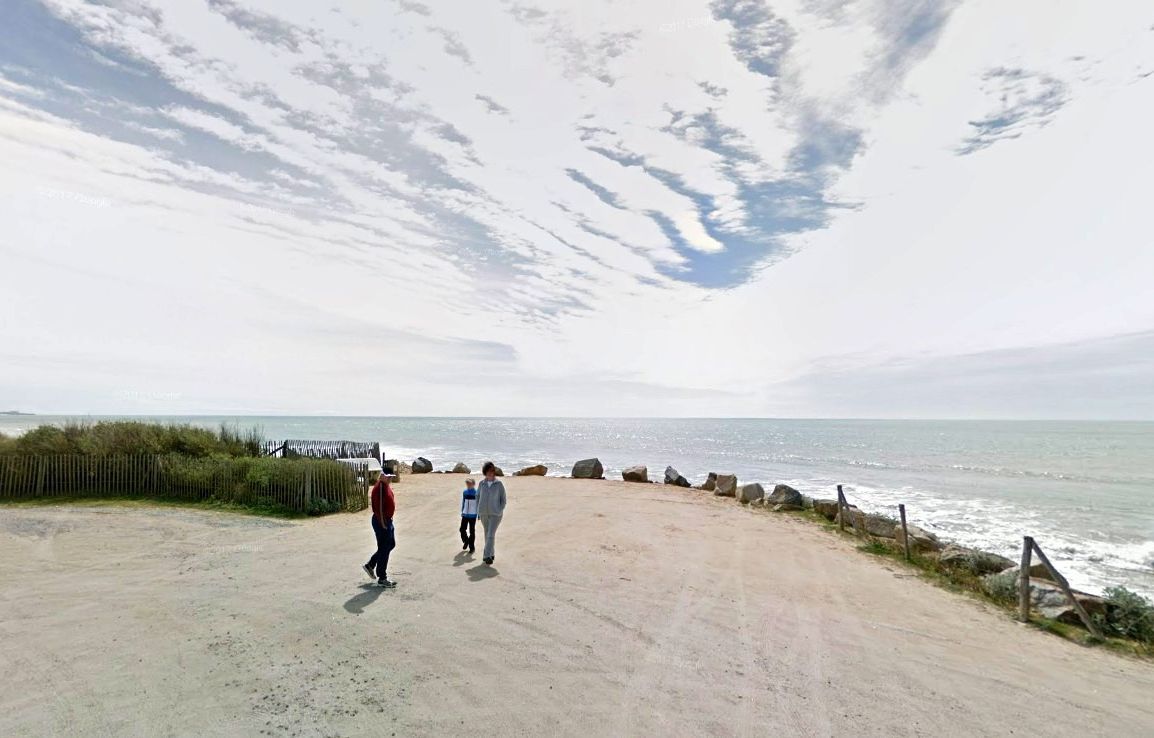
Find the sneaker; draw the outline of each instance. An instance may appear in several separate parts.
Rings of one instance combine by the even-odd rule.
[[[466,542],[463,546],[462,550],[468,550],[469,548],[469,546]]]
[[[377,580],[377,586],[385,588],[395,588],[397,585],[395,581],[386,578],[382,578]]]
[[[364,564],[362,567],[365,572],[369,577],[371,579],[375,578],[375,574],[373,568],[368,564]]]
[[[484,564],[488,565],[492,565],[493,559],[491,558],[484,558],[483,560]]]

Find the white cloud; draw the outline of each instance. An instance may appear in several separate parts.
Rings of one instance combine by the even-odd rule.
[[[1154,110],[1154,18],[1144,3],[1025,3],[1010,17],[998,3],[773,2],[768,14],[756,2],[584,3],[538,11],[527,5],[378,3],[340,11],[276,2],[135,2],[131,7],[52,0],[55,15],[88,39],[87,68],[64,45],[0,49],[0,203],[5,357],[0,398],[39,386],[35,410],[111,410],[126,396],[160,397],[172,410],[666,414],[838,413],[806,390],[829,391],[832,365],[885,385],[925,376],[876,370],[903,361],[947,372],[952,357],[1092,341],[1154,328],[1152,219],[1140,162],[1154,159],[1146,124]],[[379,406],[366,407],[330,388],[349,384],[386,387]]]

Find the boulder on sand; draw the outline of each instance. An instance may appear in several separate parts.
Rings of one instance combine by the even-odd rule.
[[[760,483],[751,483],[740,486],[736,496],[739,502],[746,504],[765,499],[764,489]]]
[[[647,467],[643,465],[639,465],[626,468],[622,472],[623,481],[629,482],[648,483]]]
[[[495,465],[494,468],[494,475],[497,477],[501,477],[505,476],[503,471],[500,467]]]
[[[839,509],[837,500],[823,499],[815,499],[813,502],[813,509],[828,520],[832,521],[836,519]]]
[[[1008,558],[995,554],[952,544],[945,547],[940,554],[939,561],[943,566],[967,570],[976,575],[988,574],[1001,572],[1014,566],[1014,562]]]
[[[472,473],[470,469],[465,463],[459,462],[454,465],[452,472],[460,474],[467,474]]]
[[[418,457],[412,464],[412,474],[421,474],[433,472],[433,465],[429,460],[423,457]]]
[[[545,476],[548,469],[545,465],[539,464],[525,467],[514,473],[513,476]]]
[[[865,513],[855,507],[847,508],[846,524],[871,536],[891,539],[895,537],[895,527],[900,528],[900,524],[893,519],[885,516]],[[839,516],[835,516],[836,523]]]
[[[680,475],[676,469],[671,466],[667,466],[664,473],[664,483],[668,485],[674,485],[687,488],[691,486],[689,482],[684,476]]]
[[[1082,625],[1081,618],[1059,585],[1048,580],[1030,579],[1030,588],[1031,606],[1044,616],[1067,624]],[[1105,617],[1108,609],[1108,602],[1101,597],[1086,593],[1072,590],[1074,597],[1092,619],[1096,616]]]
[[[796,489],[784,484],[777,484],[772,492],[766,500],[766,504],[772,506],[781,505],[795,506],[798,510],[803,507],[802,495]]]
[[[916,526],[907,525],[911,550],[920,552],[941,550],[943,546],[937,536]],[[894,536],[898,544],[904,547],[905,543],[902,527],[899,523],[894,529]]]
[[[714,471],[707,474],[707,479],[697,488],[705,491],[714,491],[716,487],[717,475]]]
[[[603,479],[604,468],[598,458],[592,458],[579,461],[574,464],[571,475],[573,478],[586,479]]]
[[[1083,625],[1075,607],[1071,603],[1059,585],[1047,579],[1039,579],[1032,576],[1035,567],[1031,567],[1031,575],[1029,586],[1031,610],[1047,618],[1074,625]],[[1000,572],[982,576],[982,587],[989,594],[1012,591],[1016,594],[1019,583],[1020,566],[1012,566]],[[1097,616],[1104,617],[1110,607],[1104,598],[1072,589],[1073,596],[1091,618]]]
[[[732,497],[736,497],[737,483],[737,479],[736,475],[730,474],[719,474],[716,475],[714,492],[715,496]]]

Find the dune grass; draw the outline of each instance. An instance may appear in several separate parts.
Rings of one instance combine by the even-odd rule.
[[[71,421],[61,425],[43,425],[14,438],[0,435],[0,455],[42,456],[75,454],[97,456],[161,455],[170,454],[199,458],[212,456],[253,457],[262,455],[264,440],[263,431],[256,426],[245,430],[225,424],[215,430],[184,424],[163,424],[138,421]]]

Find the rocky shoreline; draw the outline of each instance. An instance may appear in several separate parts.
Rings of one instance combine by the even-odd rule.
[[[981,590],[991,597],[1004,600],[1016,595],[1020,581],[1019,566],[1005,556],[940,540],[938,536],[917,526],[906,524],[904,531],[900,520],[876,513],[866,513],[853,505],[846,505],[844,525],[861,538],[903,550],[908,536],[910,550],[950,571],[978,578]],[[735,474],[709,472],[703,484],[693,485],[671,465],[664,470],[662,484],[710,492],[715,496],[732,498],[740,504],[774,513],[809,512],[831,523],[842,524],[838,499],[812,498],[785,484],[775,484],[770,492],[759,482],[740,484]],[[1047,569],[1040,563],[1029,568],[1030,608],[1047,618],[1070,625],[1083,626],[1078,613]],[[384,463],[397,474],[453,473],[469,474],[470,468],[459,461],[448,470],[434,471],[432,461],[419,457],[410,464],[393,460]],[[567,477],[575,479],[604,480],[604,465],[597,457],[576,461]],[[1110,604],[1104,597],[1074,590],[1074,595],[1080,605],[1093,617],[1108,617]],[[621,475],[624,482],[655,485],[645,464],[623,468]],[[546,476],[549,468],[541,463],[517,469],[511,476]],[[498,467],[498,476],[505,475]]]

